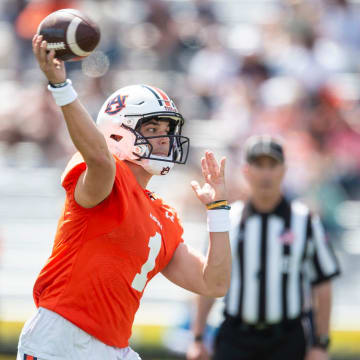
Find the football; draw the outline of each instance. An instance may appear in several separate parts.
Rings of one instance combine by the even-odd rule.
[[[75,9],[62,9],[52,13],[45,17],[39,25],[37,33],[43,36],[43,40],[47,40],[47,49],[49,52],[53,48],[55,51],[55,57],[64,61],[73,61],[80,60],[91,54],[98,44],[100,40],[100,31],[98,25],[87,16]]]

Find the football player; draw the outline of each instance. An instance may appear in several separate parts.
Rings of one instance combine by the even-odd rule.
[[[141,359],[129,346],[132,324],[144,289],[150,279],[159,272],[179,286],[202,295],[220,297],[226,293],[230,280],[231,258],[228,236],[229,222],[229,209],[226,199],[224,175],[225,158],[218,164],[212,152],[207,151],[201,161],[205,183],[202,187],[194,181],[192,186],[197,197],[208,208],[209,250],[206,258],[187,246],[182,239],[182,230],[176,211],[145,189],[152,175],[166,175],[176,163],[186,163],[189,139],[181,135],[184,119],[178,112],[174,103],[162,90],[150,86],[140,85],[128,86],[117,91],[106,100],[99,113],[96,126],[78,99],[76,93],[66,75],[64,63],[56,59],[53,50],[47,53],[46,42],[36,35],[33,40],[33,51],[41,69],[49,81],[49,88],[56,102],[61,108],[71,138],[78,152],[69,163],[62,177],[62,184],[66,191],[65,206],[59,221],[52,253],[39,275],[34,286],[34,300],[38,309],[34,317],[27,321],[20,336],[17,360],[30,359],[44,360],[61,359],[92,360],[107,359]]]

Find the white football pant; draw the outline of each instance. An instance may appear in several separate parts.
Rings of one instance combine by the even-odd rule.
[[[26,322],[23,328],[19,339],[17,360],[31,359],[42,360],[141,360],[140,356],[129,347],[123,348],[118,348],[107,345],[85,332],[58,314],[49,310],[40,307],[37,311],[35,315]]]

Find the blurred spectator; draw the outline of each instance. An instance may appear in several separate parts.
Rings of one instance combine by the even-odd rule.
[[[360,45],[360,34],[358,30],[358,27],[360,19],[360,12],[358,6],[353,2],[346,0],[332,0],[330,1],[322,1],[323,6],[319,28],[320,34],[336,42],[347,51],[359,51]]]
[[[18,92],[20,99],[15,99],[16,105],[7,113],[0,114],[0,120],[2,125],[0,133],[0,141],[4,142],[7,146],[9,151],[19,143],[30,142],[36,143],[42,151],[43,158],[39,160],[39,165],[54,164],[52,165],[61,164],[62,158],[72,153],[73,149],[70,143],[66,139],[64,132],[66,131],[64,122],[59,109],[52,100],[51,95],[44,86],[40,93],[39,88],[33,86],[24,91],[24,90]]]
[[[189,65],[189,81],[193,90],[202,100],[208,112],[203,113],[207,118],[216,107],[218,103],[219,97],[222,93],[224,85],[231,80],[238,70],[239,66],[237,59],[224,47],[221,37],[221,28],[215,25],[206,27],[203,31],[205,46],[195,54]]]
[[[26,39],[32,39],[37,30],[38,26],[43,19],[48,15],[53,12],[65,8],[77,8],[78,0],[30,0],[27,4],[20,12],[16,20],[15,24],[15,28],[17,33],[21,38]]]

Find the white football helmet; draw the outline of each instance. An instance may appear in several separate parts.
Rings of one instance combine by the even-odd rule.
[[[175,163],[185,164],[188,156],[190,139],[180,135],[184,121],[183,117],[178,111],[173,101],[160,89],[146,85],[131,85],[120,89],[114,92],[104,103],[97,117],[97,126],[104,135],[109,148],[112,153],[122,160],[127,160],[141,166],[149,173],[155,175],[164,175],[168,173]],[[142,124],[151,119],[169,121],[170,134],[147,137],[144,137],[139,131]],[[155,138],[169,138],[169,151],[167,156],[162,156],[153,154],[153,147],[148,140]]]

